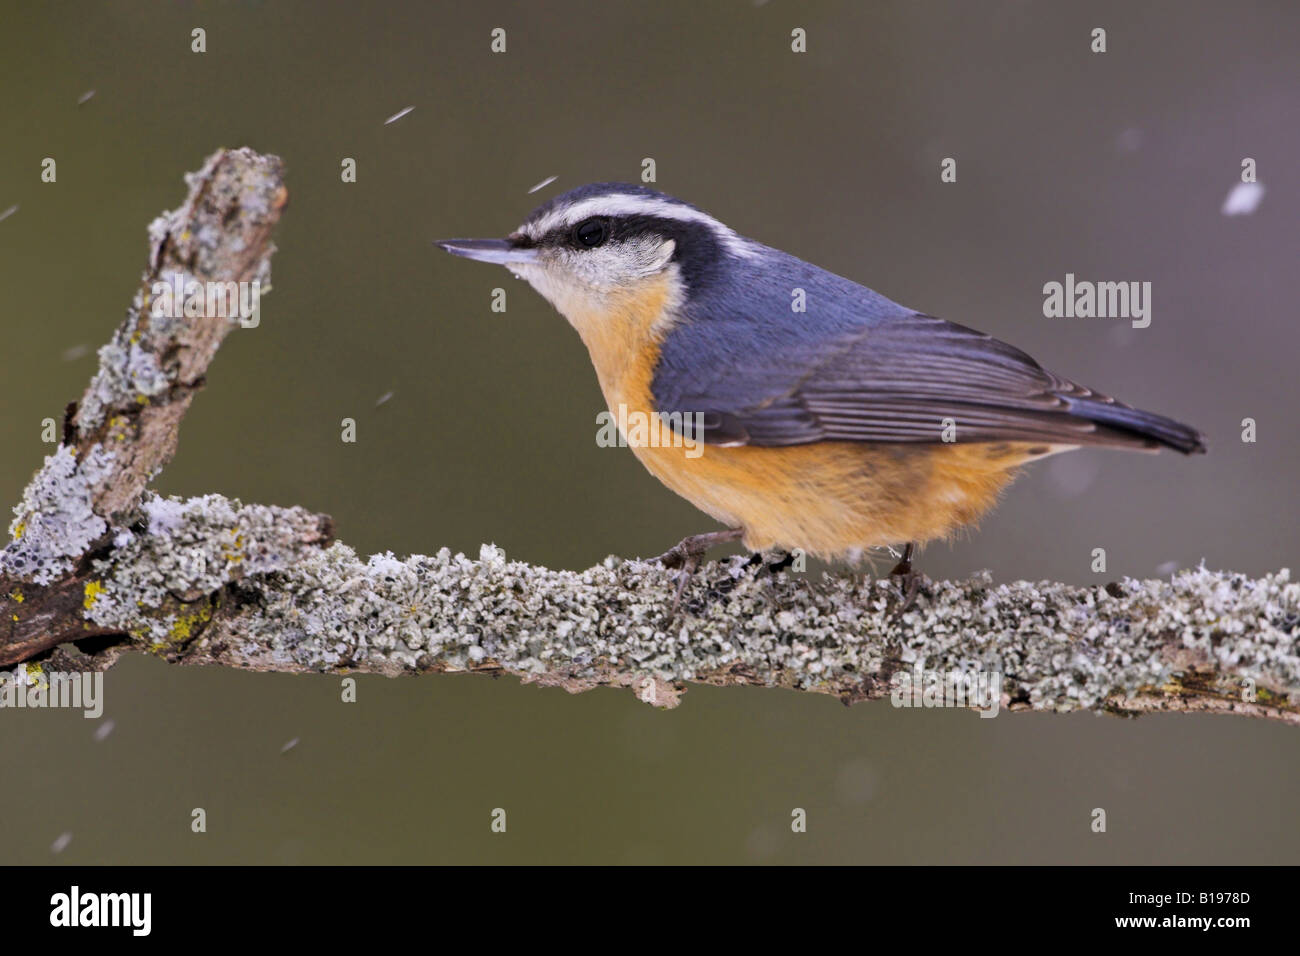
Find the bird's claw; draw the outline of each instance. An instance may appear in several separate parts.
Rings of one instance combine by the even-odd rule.
[[[683,598],[685,588],[703,563],[704,556],[711,547],[737,539],[744,533],[738,529],[689,536],[667,551],[652,560],[667,568],[680,570],[680,577],[668,618],[670,622],[675,619]]]
[[[911,560],[914,548],[913,544],[909,543],[905,548],[900,560],[892,570],[889,575],[891,579],[896,579],[899,585],[902,602],[892,615],[893,620],[899,619],[906,611],[912,607],[922,584],[926,581],[926,576],[912,567]]]

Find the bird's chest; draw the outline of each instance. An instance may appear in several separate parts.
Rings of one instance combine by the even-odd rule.
[[[676,301],[675,285],[668,279],[647,282],[633,294],[624,295],[615,307],[602,308],[597,315],[568,317],[582,337],[592,359],[611,418],[617,425],[624,443],[653,475],[715,517],[728,522],[731,514],[713,505],[696,485],[707,487],[709,467],[720,457],[712,447],[707,454],[699,443],[690,446],[656,413],[651,384],[658,364],[662,339],[674,322]]]
[[[579,303],[563,312],[578,332],[588,350],[609,410],[620,422],[629,414],[646,417],[654,415],[651,384],[659,356],[659,344],[671,323],[676,299],[674,285],[666,277],[643,281],[636,289],[622,292],[599,303]]]

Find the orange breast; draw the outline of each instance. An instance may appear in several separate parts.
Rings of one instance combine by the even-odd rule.
[[[1014,477],[1015,466],[1033,457],[1023,444],[892,444],[827,442],[787,447],[672,447],[667,444],[631,446],[641,463],[663,483],[726,526],[745,529],[744,543],[751,549],[798,548],[818,557],[835,558],[869,547],[945,537],[975,520],[995,503],[1001,489]],[[661,339],[671,322],[664,311],[672,296],[671,283],[656,278],[635,293],[622,297],[616,309],[582,323],[574,321],[590,352],[609,410],[614,416],[654,415],[650,388]]]

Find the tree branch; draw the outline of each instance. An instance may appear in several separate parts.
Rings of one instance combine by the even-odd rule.
[[[1164,710],[1236,713],[1300,723],[1300,588],[1285,570],[1258,579],[1197,568],[1161,582],[1131,580],[1094,587],[1023,582],[995,586],[988,576],[925,585],[915,606],[899,616],[894,586],[852,574],[810,576],[766,569],[740,557],[708,565],[690,582],[679,615],[671,617],[676,574],[650,562],[610,560],[582,572],[556,571],[511,561],[490,545],[474,560],[447,552],[399,559],[388,553],[364,559],[333,539],[330,518],[300,509],[246,505],[214,495],[184,500],[155,496],[145,485],[172,456],[181,419],[234,320],[221,316],[158,318],[150,308],[152,284],[178,273],[202,281],[269,280],[270,234],[286,202],[280,160],[244,150],[222,150],[188,180],[186,203],[151,224],[149,267],[127,318],[101,353],[99,371],[66,423],[65,440],[31,482],[15,512],[11,542],[0,554],[0,666],[38,660],[49,670],[103,669],[128,650],[151,652],[173,662],[310,673],[487,672],[577,691],[603,685],[630,687],[652,704],[674,706],[686,682],[760,685],[833,694],[848,702],[881,697],[916,702],[952,673],[992,673],[1001,694],[983,702],[1015,710],[1092,710],[1124,714]]]

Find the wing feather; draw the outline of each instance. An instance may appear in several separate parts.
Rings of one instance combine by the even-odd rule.
[[[703,441],[777,447],[823,441],[902,442],[942,442],[948,422],[955,423],[958,442],[1028,441],[1055,444],[1091,444],[1144,448],[1165,444],[1183,451],[1204,450],[1199,433],[1174,421],[1138,410],[1047,371],[1024,352],[976,330],[900,308],[895,314],[877,315],[855,329],[834,328],[824,337],[803,335],[776,354],[728,349],[714,376],[697,366],[670,391],[656,378],[656,397],[668,390],[672,397],[658,406],[661,411],[706,413]]]

